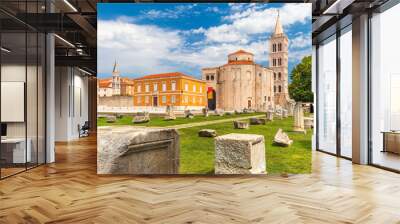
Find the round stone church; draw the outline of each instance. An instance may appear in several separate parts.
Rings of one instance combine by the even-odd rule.
[[[274,31],[269,41],[269,68],[255,63],[253,54],[244,50],[239,50],[228,55],[227,63],[221,66],[202,69],[202,79],[207,82],[208,106],[210,110],[221,109],[228,111],[251,109],[259,111],[266,110],[270,107],[274,108],[277,105],[284,107],[289,100],[288,87],[288,38],[284,33],[278,15]]]

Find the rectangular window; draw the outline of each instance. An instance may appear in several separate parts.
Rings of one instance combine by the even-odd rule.
[[[137,98],[137,103],[139,103],[140,105],[141,101],[141,97],[139,95]]]
[[[167,87],[166,83],[162,83],[162,90],[163,92],[167,91]]]
[[[202,104],[202,97],[199,98],[199,103]]]
[[[193,103],[196,103],[196,96],[193,96]]]
[[[164,94],[162,97],[162,103],[166,103],[167,100],[165,99],[167,98]]]
[[[189,88],[187,83],[185,83],[185,91],[188,91]]]
[[[176,90],[176,82],[174,81],[172,81],[171,86],[171,90],[174,91]]]
[[[173,103],[173,105],[176,101],[176,97],[177,96],[173,95],[171,97],[171,103]]]
[[[145,96],[145,103],[148,104],[149,102],[149,96]]]
[[[193,92],[196,92],[196,86],[197,85],[193,84]]]
[[[188,100],[189,99],[188,96],[185,96],[184,99],[185,99],[185,103],[189,103]]]
[[[202,88],[203,90],[202,86],[200,86],[199,91],[201,94],[202,92]]]
[[[141,85],[138,85],[137,88],[137,92],[140,93],[141,91]]]
[[[153,89],[154,93],[156,91],[158,91],[158,83],[154,83],[153,85]]]
[[[145,87],[145,92],[150,92],[150,88],[149,84],[146,84]]]

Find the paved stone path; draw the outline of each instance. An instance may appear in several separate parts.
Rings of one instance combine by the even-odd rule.
[[[167,126],[169,128],[173,128],[178,129],[194,127],[215,124],[229,122],[229,121],[242,120],[248,119],[254,117],[264,117],[266,116],[262,114],[260,115],[254,115],[243,117],[230,118],[218,120],[207,121],[191,123],[175,125]]]

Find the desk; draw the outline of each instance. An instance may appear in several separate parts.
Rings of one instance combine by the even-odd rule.
[[[1,139],[1,147],[2,152],[1,153],[2,159],[5,159],[6,163],[20,164],[21,163],[31,162],[31,156],[32,158],[31,151],[31,139],[28,138],[27,141],[28,143],[26,149],[27,149],[25,153],[25,138],[4,138],[6,139]]]
[[[400,131],[385,131],[387,132],[382,132],[383,134],[383,151],[381,152],[390,152],[398,154],[400,154]]]

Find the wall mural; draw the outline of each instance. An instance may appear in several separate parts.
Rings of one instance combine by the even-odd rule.
[[[240,4],[233,3],[209,4],[167,4],[99,3],[98,8],[98,133],[97,173],[102,174],[256,174],[311,173],[311,140],[313,115],[309,113],[310,103],[292,100],[288,89],[292,75],[301,75],[300,69],[305,57],[311,55],[311,4],[268,4],[264,3]]]

